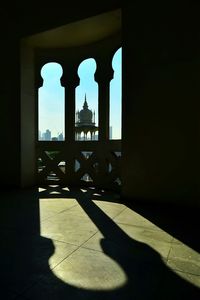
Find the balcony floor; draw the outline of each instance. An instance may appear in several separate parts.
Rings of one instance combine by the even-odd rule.
[[[117,194],[91,189],[70,189],[53,186],[52,187],[20,191],[2,191],[0,228],[1,232],[1,299],[57,299],[116,300],[136,299],[140,300],[171,299],[200,299],[200,261],[198,237],[199,225],[199,219],[194,209],[162,206],[133,204],[129,205],[121,202],[120,198]]]

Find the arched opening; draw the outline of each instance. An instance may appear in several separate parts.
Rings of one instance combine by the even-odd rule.
[[[113,57],[112,64],[112,65],[114,72],[114,76],[110,83],[110,113],[109,132],[109,139],[112,140],[121,139],[121,132],[122,106],[122,48],[119,48],[115,53]]]
[[[94,81],[94,76],[96,69],[96,62],[94,58],[89,58],[81,62],[78,69],[78,75],[80,79],[80,85],[76,89],[76,93],[75,100],[76,98],[75,113],[75,140],[98,140],[98,84]]]
[[[60,79],[62,75],[63,71],[61,65],[55,62],[51,62],[44,65],[41,70],[41,75],[43,79],[43,86],[39,88],[38,93],[38,141],[63,141],[65,137],[65,116],[64,112],[65,108],[65,102],[64,87],[61,86]]]

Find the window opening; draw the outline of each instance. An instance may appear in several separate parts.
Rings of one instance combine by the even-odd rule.
[[[109,134],[109,139],[112,140],[121,139],[121,124],[122,108],[121,110],[122,102],[122,48],[119,48],[115,53],[113,57],[112,64],[112,65],[114,72],[114,76],[110,83],[110,115]]]
[[[61,86],[60,79],[62,75],[63,71],[61,65],[57,63],[52,62],[44,65],[41,70],[41,75],[43,79],[43,86],[39,88],[38,93],[38,130],[39,128],[38,137],[38,141],[63,141],[65,138],[65,128],[64,124],[65,122],[65,118],[64,111],[65,113],[64,104],[65,101],[64,96],[64,87]]]
[[[96,70],[96,62],[92,57],[83,61],[79,66],[78,71],[78,75],[80,79],[80,85],[76,88],[75,123],[75,140],[80,141],[85,141],[98,140],[98,85],[94,79],[94,74]]]

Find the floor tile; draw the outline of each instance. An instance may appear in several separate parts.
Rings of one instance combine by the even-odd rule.
[[[186,245],[185,245],[181,243],[177,244],[178,243],[172,243],[172,246],[170,251],[169,258],[167,263],[170,268],[180,271],[186,272],[195,275],[200,275],[200,254]]]
[[[92,236],[89,240],[85,242],[82,246],[83,247],[91,249],[98,251],[103,251],[101,244],[101,240],[105,239],[104,238],[103,234],[102,233],[98,231],[95,235]]]
[[[87,249],[80,248],[72,254],[71,254],[69,258],[65,260],[54,269],[53,272],[55,275],[66,283],[75,287],[80,288],[95,290],[107,290],[116,288],[124,284],[127,280],[126,275],[122,268],[112,259],[103,253]]]
[[[113,203],[104,201],[96,201],[98,200],[92,201],[96,204],[94,205],[97,205],[108,217],[113,218],[123,211],[123,210],[127,207],[122,204],[117,203]]]
[[[54,252],[49,259],[49,261],[48,262],[51,269],[53,268],[60,263],[67,257],[72,253],[79,247],[71,244],[66,243],[53,240],[52,242],[53,242],[55,248]]]
[[[155,230],[160,230],[160,228],[151,222],[147,219],[130,209],[128,208],[127,208],[115,218],[114,219],[115,222],[118,223],[130,225],[134,225],[139,226],[151,228]]]
[[[198,287],[199,289],[200,287],[200,276],[193,275],[188,273],[178,271],[174,271],[176,274],[185,280]]]
[[[97,217],[98,211],[99,208],[102,212],[104,212],[108,217],[112,218],[116,216],[125,209],[125,206],[121,204],[108,202],[106,201],[88,200],[88,203],[84,204],[86,207],[85,211],[84,208],[81,207],[81,203],[77,205],[66,211],[67,214],[83,217],[88,217],[89,219],[91,215]]]
[[[91,237],[97,230],[97,228],[93,222],[87,217],[82,217],[71,214],[63,213],[58,215],[51,218],[52,219],[41,223],[41,235],[52,239],[69,243],[76,245],[80,245]]]
[[[151,228],[134,226],[126,225],[122,224],[118,224],[119,227],[130,237],[134,240],[141,242],[146,244],[159,253],[162,257],[167,258],[170,250],[172,237],[170,235],[163,231],[159,230],[160,231],[152,230]]]
[[[66,199],[58,198],[54,199],[50,198],[52,199],[40,199],[40,205],[39,203],[40,213],[40,221],[44,220],[61,212],[72,208],[72,207],[77,205],[77,201],[74,199]]]
[[[172,270],[168,269],[166,269],[162,276],[159,287],[157,291],[157,295],[156,299],[169,300],[173,299],[176,300],[178,299],[183,300],[195,300],[200,299],[199,279],[198,276],[196,276],[173,270]]]

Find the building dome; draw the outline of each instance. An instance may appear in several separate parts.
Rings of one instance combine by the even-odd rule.
[[[79,121],[80,125],[88,125],[93,124],[92,119],[93,119],[93,115],[92,111],[88,109],[88,105],[86,100],[86,96],[85,95],[85,99],[84,103],[83,108],[79,113]]]
[[[75,122],[75,126],[76,140],[82,140],[81,136],[82,132],[84,135],[83,140],[87,140],[88,139],[87,134],[90,133],[90,140],[96,139],[95,138],[95,132],[98,131],[98,127],[96,126],[95,125],[95,112],[96,111],[92,112],[93,111],[88,109],[88,104],[86,98],[86,94],[84,102],[82,111],[77,111],[76,113]]]

